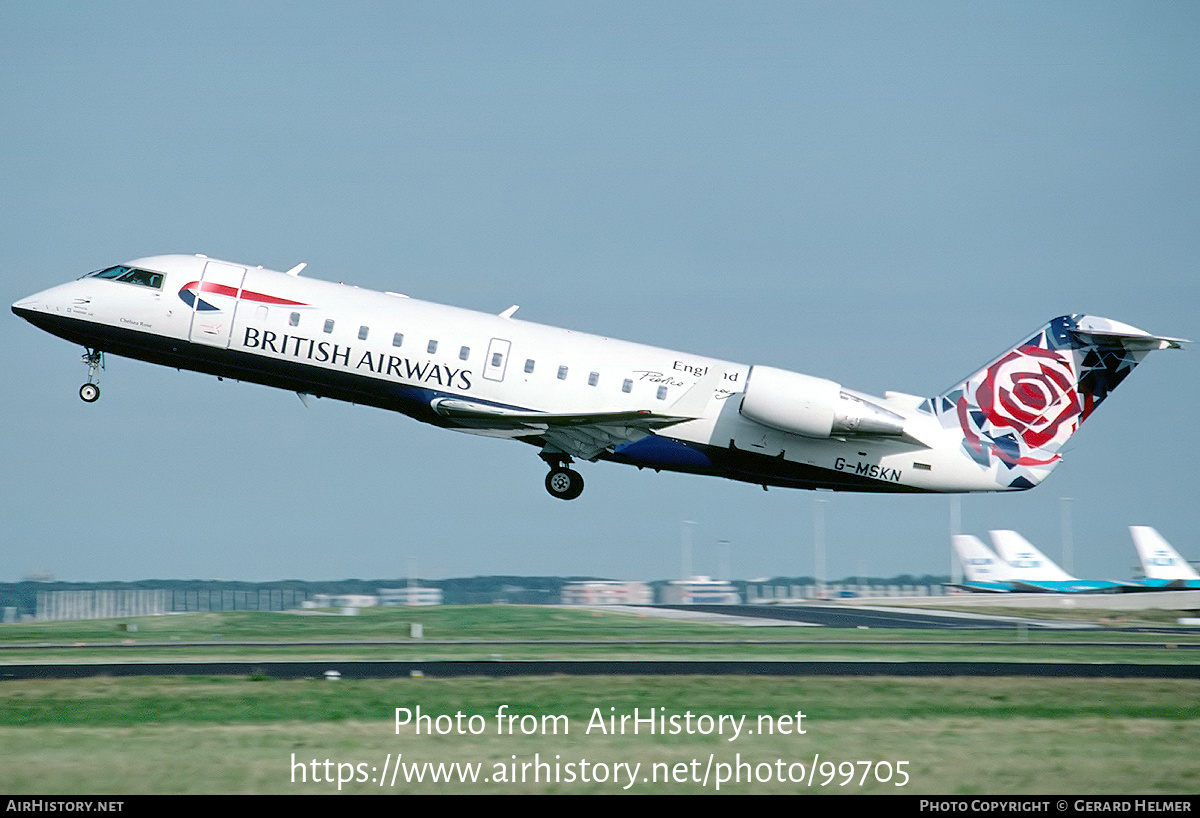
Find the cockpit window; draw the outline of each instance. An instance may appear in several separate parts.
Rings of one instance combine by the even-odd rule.
[[[114,279],[133,269],[125,266],[117,266],[88,274],[86,277],[92,277],[110,279]]]
[[[116,280],[141,286],[157,289],[161,289],[164,276],[160,273],[152,272],[122,265],[119,265],[91,273],[86,276],[105,279]]]

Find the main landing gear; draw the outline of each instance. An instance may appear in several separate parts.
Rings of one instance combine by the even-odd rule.
[[[89,371],[87,383],[80,387],[79,394],[82,400],[89,403],[97,401],[100,395],[100,389],[98,384],[99,374],[104,368],[104,361],[103,352],[89,348],[81,360],[87,365]]]
[[[577,472],[567,468],[560,467],[554,469],[547,475],[545,483],[548,491],[554,497],[565,500],[575,499],[582,493],[584,486],[583,477]]]
[[[550,453],[544,452],[540,455],[547,463],[552,468],[545,480],[546,489],[553,497],[564,500],[571,500],[577,498],[583,492],[584,484],[582,475],[566,466],[572,462],[572,458],[564,453]]]

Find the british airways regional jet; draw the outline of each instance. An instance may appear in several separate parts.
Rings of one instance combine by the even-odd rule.
[[[302,277],[303,263],[284,273],[195,255],[168,255],[135,259],[17,301],[12,311],[39,328],[85,347],[89,375],[79,394],[88,403],[99,398],[98,378],[107,353],[313,395],[389,409],[447,429],[532,443],[550,469],[545,485],[552,496],[568,501],[580,495],[584,482],[571,463],[603,459],[637,466],[724,477],[764,486],[879,492],[962,492],[1020,490],[1038,485],[1059,464],[1062,445],[1151,350],[1179,347],[1180,339],[1156,336],[1117,321],[1085,315],[1062,315],[942,395],[921,397],[891,391],[879,398],[851,390],[833,381],[762,365],[746,365],[518,321],[515,306],[493,315]]]

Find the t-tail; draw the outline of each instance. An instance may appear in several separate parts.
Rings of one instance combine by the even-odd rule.
[[[1059,462],[1062,446],[1151,350],[1177,348],[1184,340],[1157,336],[1113,320],[1087,315],[1071,315],[1055,318],[1026,341],[1014,347],[949,391],[926,402],[925,407],[936,415],[944,429],[961,431],[963,453],[985,470],[994,470],[998,488],[1025,489],[1039,484]]]

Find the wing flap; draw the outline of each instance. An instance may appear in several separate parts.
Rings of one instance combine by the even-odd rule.
[[[440,415],[450,420],[479,422],[498,428],[517,428],[524,426],[564,427],[621,424],[640,426],[648,428],[661,428],[694,419],[687,416],[660,414],[645,410],[580,413],[548,413],[520,410],[450,398],[439,398],[431,402],[432,408]]]
[[[591,460],[621,444],[635,442],[660,429],[697,419],[704,414],[724,376],[724,371],[714,369],[701,378],[663,413],[646,410],[632,410],[568,413],[539,412],[447,397],[435,398],[430,405],[438,414],[465,429],[475,430],[480,434],[526,432],[515,436],[525,437],[535,435],[544,439],[549,445],[575,457]]]
[[[510,408],[451,398],[439,398],[431,402],[432,408],[440,415],[464,428],[486,433],[525,431],[540,437],[555,448],[580,459],[591,460],[621,444],[635,442],[660,429],[695,419],[691,414],[661,414],[646,410],[570,413],[545,413]]]

